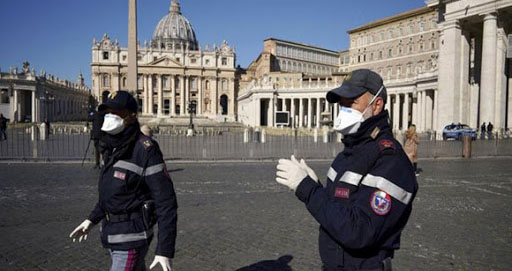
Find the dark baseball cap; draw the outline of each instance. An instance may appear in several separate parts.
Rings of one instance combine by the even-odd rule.
[[[121,90],[119,91],[115,91],[109,94],[107,100],[98,107],[99,112],[100,111],[108,109],[122,110],[126,109],[131,112],[136,113],[138,108],[137,102],[135,99],[128,91]]]
[[[350,99],[358,97],[366,92],[370,92],[371,94],[376,95],[382,86],[382,91],[380,92],[379,97],[383,97],[384,103],[386,103],[387,93],[386,89],[383,85],[383,81],[380,75],[368,69],[359,69],[353,71],[349,73],[340,87],[333,89],[327,93],[326,98],[330,103],[335,103],[339,102],[341,98],[346,98]]]

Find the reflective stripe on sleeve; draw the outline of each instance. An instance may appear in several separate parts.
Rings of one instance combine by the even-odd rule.
[[[360,174],[350,171],[346,171],[340,179],[339,181],[351,184],[355,186],[358,186],[363,176]]]
[[[137,241],[144,240],[148,239],[152,234],[152,230],[148,230],[150,231],[146,231],[137,233],[119,234],[113,235],[109,235],[107,236],[108,240],[108,243],[114,244],[117,243],[121,243]]]
[[[368,174],[363,178],[362,184],[371,187],[377,188],[387,193],[394,198],[407,205],[410,201],[412,197],[412,193],[406,191],[400,187],[396,185],[390,181],[382,177]]]
[[[332,181],[334,181],[337,175],[337,173],[332,167],[328,170],[327,175],[327,177]]]
[[[163,163],[155,165],[154,165],[147,168],[145,172],[145,176],[147,176],[155,174],[160,172],[165,168],[165,164]]]
[[[126,161],[120,160],[114,164],[114,167],[125,169],[133,172],[139,175],[142,175],[143,169],[144,168],[132,163]],[[152,175],[162,171],[165,167],[165,163],[159,163],[161,164],[154,165],[147,168],[144,174],[146,176]]]
[[[133,163],[128,162],[126,161],[120,160],[116,162],[113,167],[115,167],[125,169],[131,171],[140,175],[142,174],[143,168]]]

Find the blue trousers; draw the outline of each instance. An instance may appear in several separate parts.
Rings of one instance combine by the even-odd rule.
[[[148,250],[148,246],[143,246],[143,247],[131,249],[126,251],[120,250],[111,250],[110,253],[112,261],[112,265],[110,271],[146,271],[145,262],[145,256]]]

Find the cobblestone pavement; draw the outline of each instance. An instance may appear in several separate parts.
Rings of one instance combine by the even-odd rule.
[[[275,162],[255,163],[168,163],[177,191],[179,206],[179,231],[174,270],[319,270],[320,263],[317,248],[318,225],[292,193],[275,182]],[[420,189],[414,205],[413,214],[402,236],[402,248],[395,253],[394,270],[512,270],[512,228],[511,224],[512,188],[512,159],[475,159],[471,160],[453,160],[419,161],[424,171],[419,178]],[[68,235],[87,215],[95,203],[97,171],[92,169],[90,164],[83,167],[78,164],[11,164],[1,163],[0,169],[0,270],[107,270],[110,262],[107,250],[101,247],[96,227],[85,243],[72,243]],[[319,175],[324,175],[329,167],[330,161],[309,162]],[[147,265],[153,259],[154,243],[146,259]]]

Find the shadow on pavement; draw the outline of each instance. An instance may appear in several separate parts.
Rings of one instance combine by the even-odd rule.
[[[289,255],[285,255],[280,257],[276,260],[266,260],[258,262],[249,266],[243,267],[239,269],[235,270],[238,271],[292,271],[292,269],[289,265],[293,258],[293,256]]]

